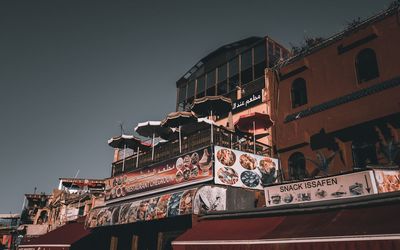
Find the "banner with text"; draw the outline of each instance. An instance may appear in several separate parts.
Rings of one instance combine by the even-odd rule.
[[[374,194],[378,193],[378,191],[374,176],[373,171],[365,171],[348,174],[315,179],[306,181],[290,183],[279,185],[265,187],[265,193],[266,205],[267,207],[308,202],[313,202],[344,198],[349,198],[366,195]]]
[[[136,197],[172,189],[212,180],[213,176],[211,169],[212,168],[211,151],[211,146],[164,162],[147,168],[143,170],[131,172],[112,178],[106,180],[105,201],[113,200],[117,201],[120,200]]]
[[[262,90],[261,90],[249,95],[245,96],[240,99],[233,102],[232,105],[232,113],[234,114],[247,109],[253,107],[262,103]]]
[[[214,183],[218,184],[246,188],[262,190],[265,185],[276,183],[277,179],[278,165],[278,160],[273,158],[253,154],[237,150],[217,146],[214,147],[215,165],[214,171],[215,171]]]

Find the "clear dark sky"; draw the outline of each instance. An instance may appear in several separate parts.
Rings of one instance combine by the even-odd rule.
[[[305,36],[318,36],[327,37],[343,29],[348,22],[358,17],[367,17],[387,7],[390,1],[377,0],[337,1],[210,1],[206,0],[198,1],[147,1],[31,0],[1,0],[0,8],[0,213],[20,212],[24,193],[32,193],[34,188],[47,193],[58,186],[58,177],[72,177],[80,170],[78,178],[104,178],[109,176],[113,152],[106,142],[111,136],[119,135],[118,121],[123,121],[126,132],[131,132],[138,122],[161,119],[175,108],[175,82],[192,66],[204,56],[221,46],[249,36],[270,36],[287,47],[291,44],[299,44]]]

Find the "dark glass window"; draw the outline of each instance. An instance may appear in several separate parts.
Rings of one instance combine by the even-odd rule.
[[[228,92],[227,75],[227,65],[225,64],[218,68],[218,72],[217,95],[223,95],[227,93]]]
[[[241,55],[241,81],[242,85],[244,85],[252,81],[253,80],[252,65],[252,51],[250,50],[248,51],[247,51]]]
[[[194,99],[194,95],[195,83],[194,81],[190,81],[188,84],[187,94],[186,101],[186,108],[192,103]]]
[[[379,73],[377,61],[375,52],[372,49],[368,48],[364,49],[359,52],[356,58],[356,68],[358,83],[360,83],[368,81],[376,78],[379,77]]]
[[[307,104],[307,98],[306,81],[302,78],[297,78],[297,79],[293,81],[291,89],[291,94],[292,108],[294,108]]]
[[[229,91],[234,91],[239,84],[239,58],[237,57],[229,61]]]
[[[306,162],[305,158],[303,154],[299,152],[295,152],[290,156],[288,160],[289,172],[289,176],[291,180],[301,180],[307,177],[306,166]]]
[[[215,86],[216,80],[216,70],[214,70],[208,73],[207,74],[206,94],[207,96],[211,96],[215,95],[216,90]]]
[[[266,67],[265,58],[265,44],[263,43],[254,48],[254,79],[257,79],[263,76],[264,75],[264,71]]]
[[[186,96],[186,85],[182,86],[178,89],[178,101],[179,103],[185,100]]]
[[[197,92],[196,97],[199,98],[204,97],[205,95],[205,78],[206,77],[202,76],[197,79]]]

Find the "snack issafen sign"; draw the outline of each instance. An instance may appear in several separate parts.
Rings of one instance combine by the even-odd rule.
[[[211,148],[208,147],[167,161],[147,168],[143,170],[131,172],[112,178],[106,180],[105,201],[117,201],[137,197],[186,186],[211,180],[213,179],[212,171]]]
[[[278,160],[273,158],[253,154],[237,150],[235,150],[218,146],[214,146],[215,165],[214,169],[215,173],[215,177],[214,182],[217,184],[245,188],[262,190],[264,185],[275,183],[277,179],[278,165]]]
[[[298,182],[266,187],[265,189],[266,205],[267,207],[308,202],[314,202],[321,201],[344,198],[349,198],[366,195],[375,194],[378,192],[377,186],[375,180],[373,171],[364,171],[362,172],[328,177],[326,178],[320,178],[307,181]]]

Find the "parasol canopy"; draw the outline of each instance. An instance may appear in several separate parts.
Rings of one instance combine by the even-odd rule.
[[[244,132],[248,132],[252,131],[253,135],[253,141],[254,153],[256,153],[256,134],[255,134],[257,129],[266,129],[273,125],[273,123],[269,116],[269,115],[262,113],[255,112],[247,115],[240,116],[238,120],[235,124],[235,128],[236,128],[240,131]]]
[[[178,112],[173,112],[167,115],[167,117],[162,121],[161,122],[161,126],[165,127],[176,128],[183,125],[191,123],[195,123],[197,122],[197,118],[195,114],[192,112],[184,111],[180,111]]]
[[[149,147],[151,145],[147,145],[143,143],[142,143],[140,139],[135,137],[136,136],[123,134],[121,136],[113,137],[108,140],[108,145],[112,147],[112,148],[125,149],[123,148],[137,149],[138,147],[141,149],[145,149]]]
[[[135,130],[139,135],[152,138],[152,160],[154,160],[154,153],[155,137],[168,138],[168,135],[171,135],[173,132],[171,128],[161,126],[161,122],[159,121],[146,121],[148,122],[143,122],[138,124],[135,128]]]
[[[161,137],[169,134],[173,132],[172,131],[170,128],[161,126],[161,122],[159,121],[146,121],[148,122],[143,122],[138,124],[135,128],[134,130],[140,135],[145,137],[149,137],[150,138],[154,136],[157,137]]]
[[[232,106],[232,102],[230,98],[228,98],[221,96],[207,96],[197,99],[195,99],[191,108],[191,112],[192,111],[199,116],[219,115],[226,114],[230,111],[231,111]]]
[[[273,125],[273,123],[269,116],[269,115],[262,113],[255,112],[246,115],[240,116],[236,123],[235,124],[235,128],[243,132],[249,132],[254,130],[262,129],[266,129]]]

